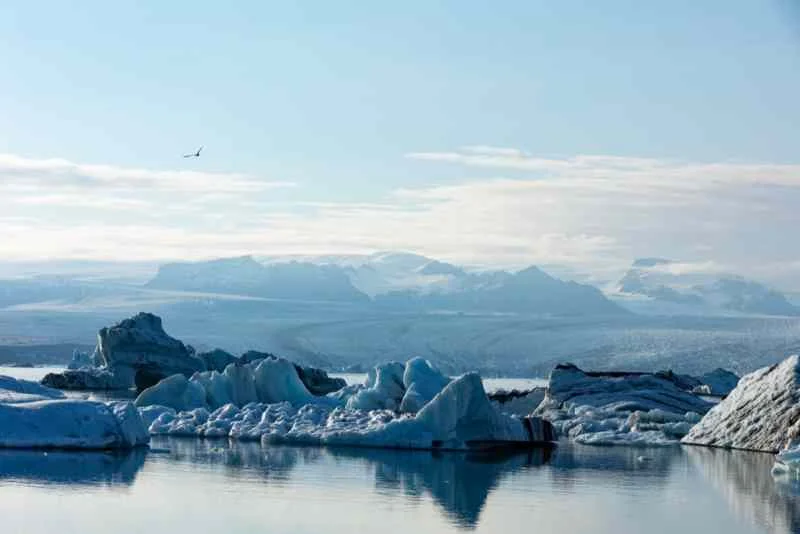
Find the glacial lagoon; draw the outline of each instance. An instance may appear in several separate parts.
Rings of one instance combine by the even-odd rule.
[[[352,533],[357,532],[440,533],[466,531],[494,533],[537,532],[621,534],[632,533],[792,533],[800,531],[800,483],[772,479],[773,455],[692,447],[594,447],[563,443],[553,449],[500,455],[333,448],[270,446],[221,440],[154,437],[150,449],[121,453],[0,450],[0,511],[5,519],[2,531],[10,534],[184,532]],[[3,369],[6,374],[30,375],[41,370]],[[520,383],[499,379],[492,386],[510,388]]]

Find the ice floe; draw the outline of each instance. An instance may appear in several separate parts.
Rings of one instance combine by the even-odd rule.
[[[670,445],[678,442],[712,405],[699,397],[676,386],[673,381],[652,373],[585,372],[571,364],[560,364],[552,371],[545,397],[535,412],[552,423],[560,437],[573,440],[580,443],[598,445]]]

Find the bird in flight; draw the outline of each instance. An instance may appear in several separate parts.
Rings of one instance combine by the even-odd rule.
[[[200,157],[200,154],[203,149],[203,146],[202,146],[198,148],[196,152],[188,154],[184,154],[183,157],[185,158],[196,157]]]

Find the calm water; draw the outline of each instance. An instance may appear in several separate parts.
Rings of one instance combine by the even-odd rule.
[[[155,438],[151,450],[120,454],[0,450],[0,532],[7,534],[189,532],[351,533],[366,532],[417,534],[468,531],[492,533],[531,532],[629,534],[800,533],[800,484],[776,483],[771,476],[772,455],[697,448],[596,448],[564,444],[552,450],[502,456],[374,450],[280,447],[215,440]],[[13,369],[14,375],[37,370]]]
[[[77,453],[0,451],[0,507],[4,533],[46,534],[71,532],[91,534],[158,532],[208,532],[335,533],[372,532],[389,533],[503,532],[614,533],[788,533],[800,531],[800,504],[791,487],[776,485],[770,476],[771,456],[696,448],[641,449],[562,446],[550,452],[543,451],[500,457],[372,450],[277,447],[164,437],[153,441],[154,450],[117,456],[103,453]]]

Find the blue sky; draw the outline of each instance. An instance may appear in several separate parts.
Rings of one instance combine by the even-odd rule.
[[[11,237],[0,249],[5,258],[82,257],[120,259],[127,254],[148,258],[199,257],[237,253],[362,251],[396,246],[479,264],[559,263],[586,270],[611,268],[611,262],[654,253],[756,272],[752,254],[735,243],[734,235],[755,234],[752,246],[772,268],[761,277],[785,280],[774,272],[800,261],[784,232],[765,240],[762,236],[798,222],[789,205],[799,197],[800,8],[790,0],[547,2],[526,1],[290,2],[86,2],[77,6],[64,2],[4,2],[0,9],[0,150],[6,193],[0,199],[0,230]],[[742,229],[731,204],[712,233],[700,235],[680,223],[710,212],[705,203],[685,218],[686,202],[649,215],[623,210],[614,226],[597,221],[604,205],[618,209],[631,204],[619,195],[599,197],[590,210],[550,188],[553,216],[525,218],[526,207],[509,223],[506,185],[575,179],[604,174],[606,180],[618,180],[606,157],[639,163],[638,175],[619,176],[628,193],[663,201],[664,192],[646,184],[672,184],[675,169],[689,167],[686,182],[708,182],[708,165],[729,166],[702,194],[707,202],[720,198],[720,182],[739,204],[754,204],[773,219]],[[477,215],[474,205],[454,199],[492,185],[504,198]],[[519,150],[517,157],[574,163],[569,174],[558,166],[502,161],[503,155],[487,146]],[[656,228],[668,221],[674,230],[648,239],[628,235],[619,228],[643,223]],[[207,148],[199,160],[183,160],[179,155],[202,144]],[[64,183],[65,167],[42,163],[55,158],[67,161],[74,178]],[[175,204],[199,203],[192,215],[175,211]],[[91,165],[105,164],[101,188]],[[141,179],[133,186],[123,178],[134,168]],[[196,191],[179,175],[194,171]],[[579,191],[593,197],[596,182]],[[432,240],[430,233],[443,227],[450,230]]]

